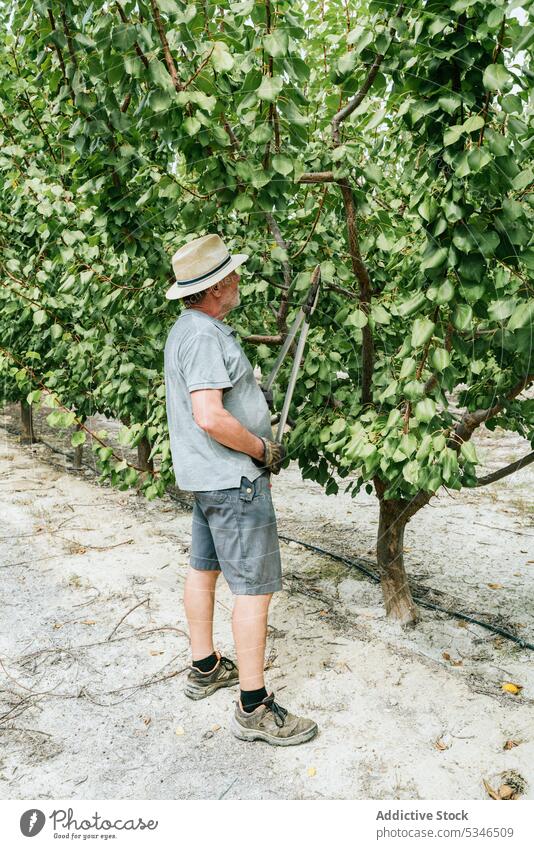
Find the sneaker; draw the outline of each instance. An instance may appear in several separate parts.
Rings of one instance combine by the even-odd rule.
[[[274,701],[274,693],[270,693],[254,711],[248,713],[243,710],[240,701],[237,702],[231,730],[238,739],[246,741],[262,740],[272,745],[284,746],[295,745],[308,741],[317,734],[318,726],[314,721],[294,715]]]
[[[239,682],[238,669],[234,662],[217,652],[218,660],[214,668],[211,672],[204,673],[192,666],[187,678],[187,682],[184,691],[186,696],[192,699],[197,700],[207,697],[220,688],[234,686]]]

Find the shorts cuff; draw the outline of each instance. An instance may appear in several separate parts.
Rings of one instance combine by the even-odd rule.
[[[238,585],[227,583],[233,595],[263,595],[272,593],[283,590],[281,578],[264,584],[255,586],[245,585]]]
[[[214,564],[207,563],[206,560],[195,560],[194,558],[190,558],[190,564],[191,568],[201,571],[222,571],[218,562]]]

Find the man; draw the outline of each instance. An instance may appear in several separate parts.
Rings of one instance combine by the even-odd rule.
[[[264,671],[268,608],[273,593],[282,589],[280,555],[275,514],[271,498],[271,473],[278,473],[286,453],[282,445],[273,441],[269,410],[250,363],[235,336],[235,330],[221,319],[239,304],[239,275],[236,270],[249,256],[245,254],[230,255],[219,235],[209,234],[186,243],[172,258],[175,282],[165,295],[170,299],[183,298],[185,307],[169,333],[165,347],[166,402],[173,465],[178,486],[194,493],[190,565],[185,584],[184,602],[191,637],[192,663],[184,693],[192,699],[202,699],[222,687],[241,686],[232,726],[233,733],[241,740],[263,740],[274,745],[294,745],[311,739],[317,732],[316,722],[294,715],[274,701],[274,694],[265,690]],[[213,616],[216,582],[222,571],[234,596],[232,625],[238,665],[213,649]]]

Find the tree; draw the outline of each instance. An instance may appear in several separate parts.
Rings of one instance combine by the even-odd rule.
[[[5,396],[39,403],[45,387],[57,401],[50,422],[67,425],[98,411],[123,421],[122,442],[143,445],[137,469],[112,452],[101,433],[97,449],[103,472],[117,486],[141,485],[149,498],[162,494],[172,479],[162,384],[162,342],[175,315],[162,296],[170,280],[170,254],[187,238],[217,229],[231,248],[247,247],[250,258],[242,287],[245,307],[234,322],[252,359],[268,370],[317,263],[321,265],[322,293],[309,336],[309,348],[293,403],[290,450],[304,474],[335,496],[340,476],[353,496],[364,486],[378,497],[380,513],[377,555],[387,613],[407,625],[418,621],[404,571],[402,547],[405,526],[439,489],[476,486],[477,454],[471,439],[480,425],[507,428],[533,439],[532,402],[521,393],[532,381],[531,350],[533,241],[528,223],[532,200],[532,118],[529,106],[532,73],[527,52],[533,37],[528,18],[532,4],[469,1],[400,3],[390,17],[383,4],[275,3],[270,0],[192,4],[169,0],[91,6],[66,2],[15,3],[0,71],[2,289],[0,294]]]

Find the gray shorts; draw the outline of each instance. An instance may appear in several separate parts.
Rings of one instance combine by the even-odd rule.
[[[270,474],[263,474],[252,482],[243,476],[239,487],[218,490],[194,492],[195,502],[193,512],[190,563],[195,570],[221,570],[232,592],[237,595],[257,595],[268,594],[282,589],[280,552],[275,513],[271,497]]]

